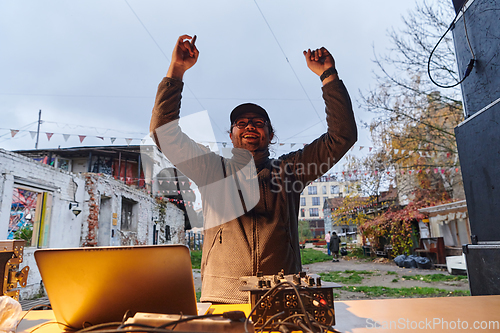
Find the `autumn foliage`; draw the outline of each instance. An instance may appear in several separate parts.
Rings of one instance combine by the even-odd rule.
[[[392,245],[392,251],[393,255],[397,255],[405,253],[409,255],[413,245],[412,235],[413,231],[412,224],[426,217],[423,213],[419,212],[419,209],[445,203],[452,201],[447,193],[448,192],[437,189],[425,189],[419,188],[413,192],[414,199],[407,205],[403,208],[395,207],[390,208],[383,214],[368,221],[360,226],[360,231],[363,235],[375,248],[379,248],[379,240],[383,238],[387,239]]]

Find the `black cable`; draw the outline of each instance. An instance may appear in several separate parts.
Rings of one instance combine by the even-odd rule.
[[[282,311],[270,317],[262,326],[257,332],[263,332],[264,328],[273,320],[278,317],[286,313],[284,312],[286,311]]]
[[[465,1],[448,28],[438,41],[431,52],[428,59],[427,70],[429,78],[435,85],[441,88],[452,88],[462,83],[470,74],[473,68],[476,61],[475,56],[473,51],[468,37],[467,30],[465,22],[465,12],[464,8],[467,2]],[[435,51],[448,32],[453,28],[461,11],[463,14],[464,26],[466,37],[472,57],[472,59],[470,60],[463,77],[460,81],[452,85],[442,85],[436,82],[432,77],[430,67],[432,57]]]

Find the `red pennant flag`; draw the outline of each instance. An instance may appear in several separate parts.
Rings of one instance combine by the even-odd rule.
[[[54,133],[46,133],[46,135],[49,142]]]
[[[86,137],[86,135],[78,135],[79,137],[80,143],[82,143]]]
[[[12,130],[11,128],[11,137],[13,137],[20,131],[18,130]]]

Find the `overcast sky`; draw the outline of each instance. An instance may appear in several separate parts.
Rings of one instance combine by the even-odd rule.
[[[372,115],[358,108],[359,92],[374,86],[373,46],[377,53],[384,53],[390,45],[387,35],[388,28],[402,26],[401,16],[416,6],[416,1],[403,0],[299,1],[265,1],[261,0],[213,1],[190,0],[176,1],[101,0],[73,1],[46,1],[0,0],[0,148],[10,150],[35,148],[35,141],[29,132],[37,130],[38,110],[43,110],[39,148],[49,148],[111,144],[110,138],[115,137],[114,145],[126,145],[125,138],[132,138],[131,144],[136,144],[148,133],[150,117],[157,86],[167,71],[172,49],[179,35],[196,34],[200,56],[197,64],[186,73],[181,116],[208,110],[217,142],[228,142],[229,112],[238,104],[252,102],[262,105],[269,113],[281,145],[275,145],[275,155],[280,155],[310,142],[325,131],[325,122],[320,79],[307,68],[302,51],[308,48],[326,47],[334,56],[339,74],[351,94],[357,121],[368,120]],[[359,140],[353,152],[372,145],[367,131],[359,126]],[[11,129],[20,130],[12,139]],[[55,133],[49,141],[45,133]],[[62,134],[71,134],[66,142]],[[78,135],[86,136],[81,144]]]

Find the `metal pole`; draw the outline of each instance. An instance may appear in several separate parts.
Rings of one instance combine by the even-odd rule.
[[[35,149],[37,149],[38,148],[39,136],[41,120],[41,108],[39,111],[38,127],[37,132],[37,136],[35,145]]]

